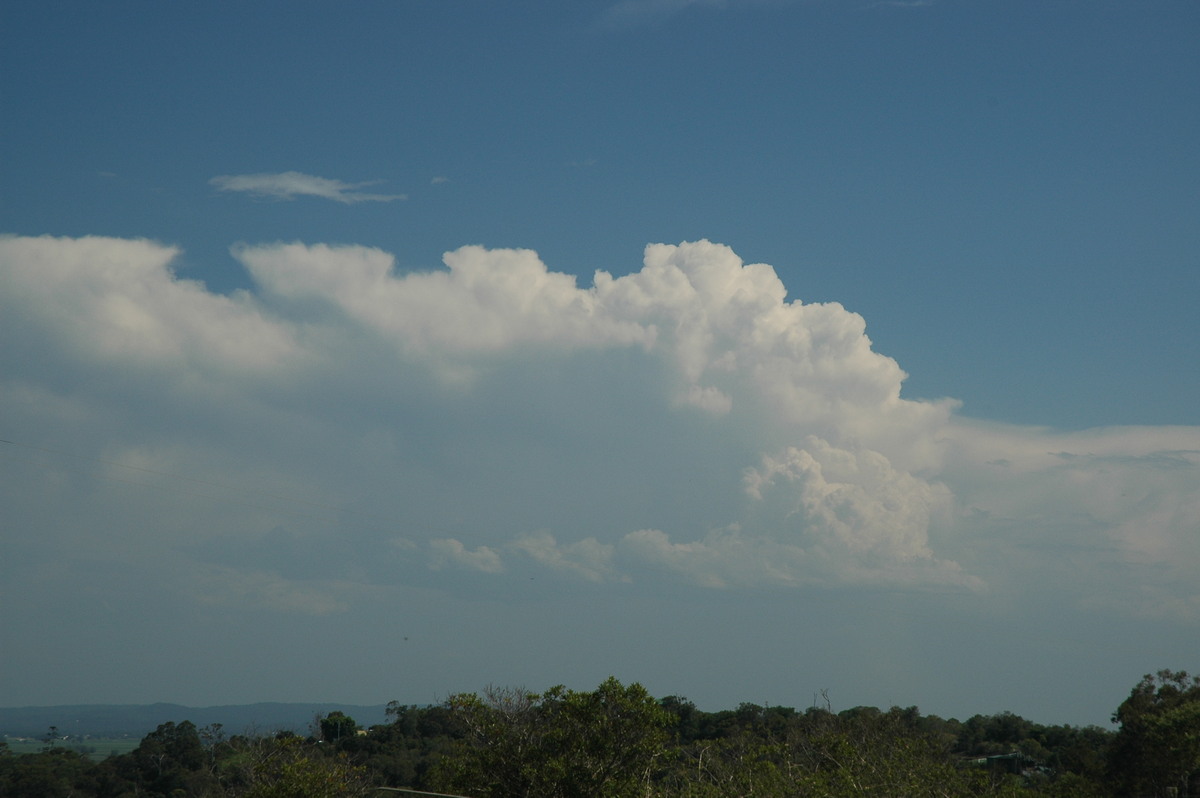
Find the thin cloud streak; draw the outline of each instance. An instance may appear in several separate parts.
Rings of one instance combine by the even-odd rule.
[[[383,181],[370,181],[358,183],[350,183],[292,171],[280,173],[263,173],[239,175],[223,175],[212,178],[209,183],[221,191],[244,192],[257,197],[285,201],[290,201],[302,196],[310,196],[322,198],[345,204],[353,204],[363,202],[388,202],[407,199],[407,195],[364,193],[356,190],[364,187],[377,184]]]

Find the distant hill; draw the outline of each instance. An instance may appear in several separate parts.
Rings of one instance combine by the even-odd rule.
[[[165,703],[147,705],[77,705],[0,708],[0,734],[12,737],[42,737],[52,725],[63,735],[110,737],[132,736],[140,738],[164,723],[190,721],[198,727],[221,723],[226,734],[265,734],[283,730],[308,734],[315,718],[337,710],[343,712],[365,727],[386,722],[385,705],[374,706],[327,703],[264,703],[197,708]]]

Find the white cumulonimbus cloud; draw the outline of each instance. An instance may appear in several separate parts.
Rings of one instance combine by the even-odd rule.
[[[175,249],[139,239],[0,238],[0,396],[13,423],[77,441],[96,457],[158,475],[201,470],[211,486],[266,479],[308,502],[304,513],[254,500],[205,508],[204,499],[187,496],[188,515],[104,516],[105,528],[175,562],[201,600],[212,601],[214,583],[240,601],[327,613],[352,605],[356,591],[394,577],[389,557],[449,579],[513,579],[536,568],[559,579],[601,584],[664,580],[728,589],[840,587],[982,591],[1038,582],[1053,546],[1070,546],[1082,575],[1062,578],[1076,604],[1124,606],[1136,612],[1200,617],[1200,593],[1187,576],[1200,566],[1199,429],[1098,430],[1069,434],[972,422],[955,416],[955,402],[905,399],[899,364],[873,349],[863,318],[838,304],[791,301],[774,268],[742,262],[730,248],[705,241],[647,247],[641,269],[618,277],[599,270],[588,284],[549,269],[532,251],[465,247],[445,254],[444,268],[400,274],[390,254],[369,247],[292,244],[239,245],[233,249],[256,288],[224,297],[171,273]],[[295,586],[317,578],[298,560],[249,562],[229,538],[263,536],[289,523],[299,531],[284,537],[333,572],[309,592]],[[12,489],[8,502],[53,501],[59,487],[48,482],[37,497]],[[371,515],[345,516],[351,496]],[[1129,575],[1103,583],[1088,568]],[[123,505],[96,489],[105,512]],[[1162,577],[1147,589],[1147,568]]]
[[[377,184],[382,181],[372,181],[353,183],[311,175],[295,171],[278,173],[261,173],[238,175],[224,175],[213,177],[208,183],[222,191],[244,192],[255,196],[278,200],[293,200],[300,196],[312,196],[331,200],[345,204],[353,204],[363,202],[388,202],[407,199],[404,194],[382,194],[362,192],[357,189]]]

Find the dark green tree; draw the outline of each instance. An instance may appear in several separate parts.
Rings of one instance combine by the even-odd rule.
[[[626,686],[610,677],[593,692],[577,692],[558,686],[539,695],[520,688],[489,688],[482,697],[472,693],[454,696],[446,703],[467,730],[458,755],[443,761],[435,781],[443,790],[487,798],[623,798],[644,795],[656,759],[663,754],[671,716],[637,683]]]
[[[111,765],[113,783],[125,782],[131,785],[133,794],[172,796],[177,795],[202,795],[217,782],[208,767],[208,755],[195,725],[188,720],[178,723],[170,722],[159,725],[156,730],[146,735],[135,750],[115,760]]]
[[[365,768],[350,763],[344,754],[324,755],[315,744],[293,735],[257,741],[248,752],[248,770],[244,778],[247,786],[235,792],[241,798],[353,798],[367,795],[372,792]]]
[[[83,755],[71,750],[59,747],[48,747],[41,752],[21,755],[11,755],[6,745],[0,751],[0,796],[37,796],[41,798],[66,798],[70,796],[86,796],[95,794],[95,778],[92,763]]]
[[[344,738],[353,736],[359,728],[353,718],[340,711],[334,711],[319,720],[320,737],[323,741],[336,743]]]
[[[1144,676],[1114,714],[1113,719],[1120,727],[1110,749],[1109,772],[1115,784],[1128,794],[1159,796],[1173,795],[1188,798],[1200,783],[1200,677],[1191,676],[1185,671],[1160,670],[1157,674]]]

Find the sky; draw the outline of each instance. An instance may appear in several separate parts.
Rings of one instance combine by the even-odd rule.
[[[200,706],[266,701],[431,702],[491,685],[592,689],[610,675],[717,711],[742,704],[910,707],[949,718],[1012,711],[1038,722],[1106,725],[1144,672],[1200,668],[1200,54],[1200,4],[1178,0],[691,0],[101,3],[38,0],[0,8],[0,706],[170,702]]]

